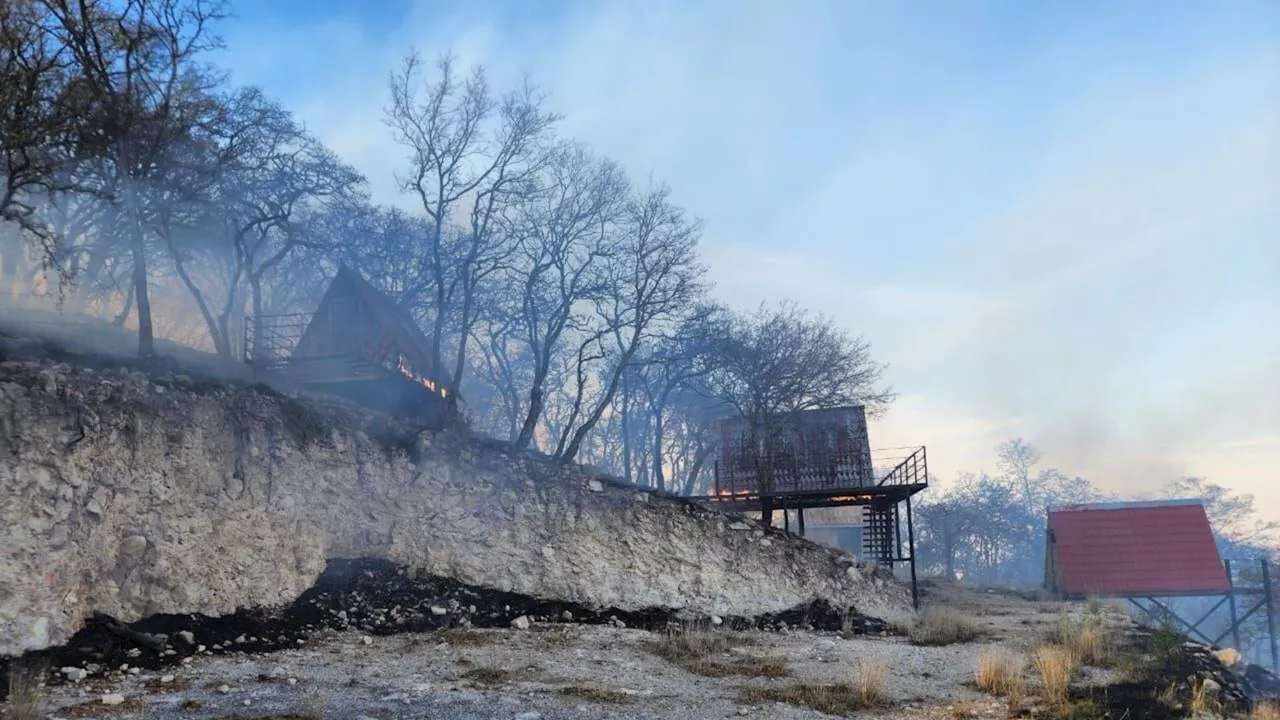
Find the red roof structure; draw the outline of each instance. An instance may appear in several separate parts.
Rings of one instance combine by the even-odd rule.
[[[1168,501],[1082,505],[1051,511],[1048,517],[1045,587],[1065,596],[1159,597],[1185,595],[1214,595],[1228,592],[1231,587],[1203,505],[1199,500]]]

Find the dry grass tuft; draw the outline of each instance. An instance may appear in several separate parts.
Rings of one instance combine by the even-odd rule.
[[[454,647],[480,647],[492,644],[492,638],[486,634],[463,628],[454,628],[438,632],[439,639]]]
[[[981,658],[974,678],[977,688],[992,695],[1004,697],[1013,696],[1020,698],[1025,695],[1025,682],[1022,677],[1023,661],[1008,651],[997,649],[985,653]]]
[[[634,702],[635,698],[632,694],[594,684],[564,686],[557,691],[563,695],[582,699],[597,703],[614,704],[626,704]]]
[[[1216,691],[1211,691],[1207,683],[1203,680],[1196,681],[1189,706],[1191,717],[1219,716],[1223,715],[1221,703]]]
[[[810,708],[826,714],[840,715],[882,706],[885,701],[883,686],[885,668],[881,665],[867,665],[859,668],[849,682],[829,685],[806,683],[794,683],[782,686],[770,687],[748,686],[739,689],[739,700],[746,703],[778,702]]]
[[[973,620],[954,611],[939,607],[929,609],[907,629],[907,636],[911,644],[923,646],[942,646],[973,641],[981,636],[982,632]]]
[[[1043,699],[1052,707],[1061,709],[1068,707],[1070,685],[1075,669],[1074,655],[1069,648],[1058,645],[1044,645],[1035,650],[1034,665],[1040,679]]]
[[[702,626],[691,624],[668,631],[657,640],[647,641],[642,645],[651,652],[691,673],[707,677],[725,677],[735,675],[762,677],[783,677],[789,675],[790,671],[784,658],[746,654],[734,656],[734,645],[744,644],[737,636],[723,632],[713,632]]]
[[[1280,704],[1260,702],[1254,704],[1249,716],[1249,720],[1280,720]]]
[[[473,668],[462,674],[462,678],[470,680],[474,683],[485,686],[495,686],[502,685],[510,681],[512,673],[504,669],[492,666],[479,666]]]
[[[858,700],[866,707],[874,707],[882,704],[885,698],[883,685],[886,672],[886,666],[879,664],[867,664],[859,667],[855,672],[851,682]]]
[[[1050,634],[1049,639],[1051,643],[1069,648],[1078,664],[1099,667],[1110,667],[1116,665],[1117,657],[1118,643],[1114,632],[1107,629],[1102,618],[1096,614],[1079,621],[1060,621]]]
[[[16,661],[10,665],[8,683],[8,698],[4,707],[5,712],[4,717],[9,720],[36,720],[43,717],[38,710],[44,694],[43,681],[45,666],[20,663]]]

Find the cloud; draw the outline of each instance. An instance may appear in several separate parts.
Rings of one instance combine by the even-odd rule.
[[[412,207],[392,179],[404,156],[381,122],[388,73],[411,46],[430,56],[449,49],[488,68],[495,85],[509,85],[530,71],[565,117],[564,130],[623,163],[639,181],[652,174],[671,183],[679,200],[708,222],[704,248],[720,297],[739,306],[788,297],[826,313],[869,339],[904,397],[876,431],[893,444],[930,444],[936,473],[991,467],[993,446],[1014,434],[1038,444],[1051,464],[1120,492],[1193,471],[1245,491],[1269,480],[1249,463],[1261,456],[1241,439],[1280,435],[1274,400],[1280,396],[1280,198],[1280,46],[1245,16],[1166,12],[1140,18],[1088,14],[1039,20],[1001,13],[999,4],[913,17],[905,8],[847,2],[569,2],[542,16],[501,3],[449,6],[420,1],[393,32],[374,35],[355,23],[332,20],[234,28],[226,57],[239,80],[262,84],[292,107],[316,133],[368,176],[377,199]]]

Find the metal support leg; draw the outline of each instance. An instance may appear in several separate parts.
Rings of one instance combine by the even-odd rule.
[[[1224,560],[1224,564],[1228,581],[1228,600],[1231,622],[1231,633],[1234,645],[1233,646],[1237,651],[1241,651],[1241,646],[1239,630],[1240,621],[1238,617],[1236,602],[1236,596],[1234,584],[1234,579],[1230,560]]]
[[[797,513],[798,529],[800,537],[806,537],[805,512],[803,507],[797,509]]]
[[[1261,562],[1261,567],[1265,607],[1271,657],[1273,671],[1280,671],[1280,656],[1277,649],[1277,642],[1273,603],[1272,586],[1270,577],[1268,560],[1264,559]]]
[[[782,512],[783,512],[784,526],[784,531],[790,534],[790,512],[784,505]]]
[[[919,602],[917,580],[917,570],[915,554],[913,519],[912,505],[910,495],[906,499],[906,508],[908,535],[908,548],[910,555],[910,568],[913,608],[918,610],[919,606]]]

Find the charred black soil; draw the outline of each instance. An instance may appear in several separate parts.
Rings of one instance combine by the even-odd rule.
[[[598,609],[467,585],[447,578],[415,575],[411,570],[382,559],[331,560],[314,586],[284,608],[243,610],[221,617],[164,614],[152,616],[127,626],[127,631],[148,636],[153,642],[131,640],[102,620],[92,621],[63,646],[25,654],[21,660],[31,666],[48,668],[53,683],[61,681],[60,668],[116,669],[122,666],[154,669],[181,664],[185,657],[200,654],[263,653],[306,644],[318,632],[348,630],[373,635],[439,631],[459,627],[506,628],[522,617],[533,623],[611,624],[657,631],[692,619],[665,607],[630,612],[616,609]],[[823,600],[778,613],[749,618],[721,617],[724,626],[735,629],[778,630],[792,628],[872,634],[890,632],[884,621],[833,607]],[[9,666],[14,658],[0,659],[0,701],[7,695]]]

